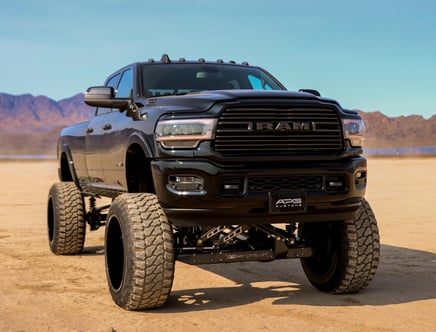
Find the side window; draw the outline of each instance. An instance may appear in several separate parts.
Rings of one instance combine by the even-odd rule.
[[[271,86],[269,84],[265,83],[265,81],[257,77],[252,75],[248,75],[248,80],[249,80],[253,90],[272,90]]]
[[[133,70],[131,69],[127,69],[129,70],[124,71],[119,84],[118,87],[116,95],[117,98],[126,98],[130,97],[131,93],[131,91],[133,88]]]
[[[111,86],[112,87],[116,90],[121,74],[117,74],[109,79],[105,85],[107,86]],[[111,112],[111,108],[97,108],[96,111],[96,115],[99,115]]]
[[[110,86],[114,88],[115,89],[117,88],[118,82],[120,78],[121,74],[118,74],[109,79],[107,83],[104,85],[109,86]]]

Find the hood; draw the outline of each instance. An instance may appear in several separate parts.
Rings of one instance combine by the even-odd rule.
[[[170,112],[173,111],[181,112],[185,111],[189,112],[204,111],[209,109],[215,104],[219,102],[229,102],[243,99],[262,100],[268,99],[279,100],[284,100],[288,99],[293,100],[311,100],[330,103],[338,104],[335,100],[319,97],[309,93],[273,90],[269,91],[259,90],[214,90],[210,91],[194,92],[182,95],[174,95],[147,99],[146,108],[151,107],[149,108],[163,107]]]

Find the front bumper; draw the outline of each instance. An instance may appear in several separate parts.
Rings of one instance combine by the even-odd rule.
[[[355,217],[366,188],[366,159],[361,156],[338,161],[301,163],[279,167],[252,168],[243,166],[220,166],[205,160],[156,160],[152,162],[152,173],[157,196],[168,218],[176,226],[254,224],[331,221],[349,220]],[[270,192],[296,191],[305,193],[306,205],[304,211],[273,213],[269,207]],[[201,178],[203,183],[200,189],[191,191],[187,190],[175,190],[169,183],[176,177],[186,177]]]

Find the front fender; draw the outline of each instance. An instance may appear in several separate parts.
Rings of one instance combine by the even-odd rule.
[[[135,144],[139,145],[144,153],[146,158],[154,158],[153,150],[152,149],[149,143],[145,137],[141,135],[137,132],[135,132],[129,137],[127,146],[129,147]]]
[[[60,166],[58,170],[59,179],[62,181],[73,181],[79,189],[81,189],[78,177],[76,172],[74,163],[71,151],[68,145],[63,144],[60,151],[59,156]]]

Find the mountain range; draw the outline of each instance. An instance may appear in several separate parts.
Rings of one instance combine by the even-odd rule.
[[[61,128],[73,124],[89,120],[94,110],[83,102],[84,94],[77,94],[69,98],[56,101],[45,96],[33,96],[29,94],[15,95],[0,93],[0,154],[47,154],[52,155],[56,153],[56,140]],[[365,141],[365,148],[372,149],[429,146],[436,146],[436,115],[433,115],[429,120],[417,115],[394,117],[388,117],[379,111],[373,112],[359,112],[365,123],[366,128]]]
[[[33,96],[29,94],[19,95],[12,95],[0,92],[0,154],[56,154],[56,143],[59,132],[63,127],[76,123],[86,121],[92,117],[92,108],[83,103],[84,94],[77,94],[69,98],[56,101],[45,96]]]

